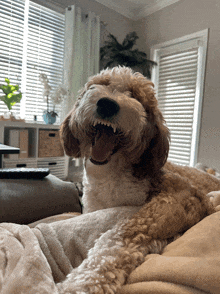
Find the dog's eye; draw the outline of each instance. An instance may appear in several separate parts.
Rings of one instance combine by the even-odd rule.
[[[95,86],[93,85],[89,87],[89,90],[91,90],[95,89]]]

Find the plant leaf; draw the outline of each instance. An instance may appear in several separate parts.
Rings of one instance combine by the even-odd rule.
[[[117,38],[115,37],[111,34],[109,34],[108,37],[110,40],[108,41],[106,41],[106,45],[110,45],[111,47],[116,49],[117,50],[121,50],[123,49],[122,45],[118,42]]]
[[[132,50],[132,48],[136,43],[138,37],[136,32],[132,32],[127,35],[121,45],[118,41],[116,37],[111,34],[108,35],[108,40],[104,42],[104,46],[100,47],[100,60],[102,61],[104,68],[111,67],[118,65],[124,65],[130,67],[137,67],[148,75],[146,77],[150,77],[151,70],[153,66],[157,65],[155,62],[147,59],[147,54],[137,49]]]
[[[14,105],[20,101],[22,97],[22,93],[18,93],[16,94],[13,92],[18,91],[19,87],[18,85],[11,85],[9,79],[6,78],[5,81],[8,84],[6,85],[1,85],[0,88],[5,94],[5,96],[1,96],[0,99],[1,100],[6,104],[9,110],[11,110],[13,105]]]
[[[137,36],[136,32],[130,32],[132,33],[128,33],[125,38],[122,44],[122,45],[124,48],[124,50],[128,50],[132,48],[136,43],[136,41],[139,37]]]
[[[8,88],[8,86],[4,85],[3,84],[0,88],[1,88],[3,92],[7,95],[9,93]]]

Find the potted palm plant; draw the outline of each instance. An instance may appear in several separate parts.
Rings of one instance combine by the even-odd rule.
[[[148,59],[146,53],[133,48],[137,41],[138,37],[136,32],[132,32],[127,34],[121,45],[118,41],[116,37],[111,34],[108,35],[108,40],[105,41],[103,46],[100,49],[100,60],[104,68],[111,67],[118,65],[122,65],[133,68],[135,70],[139,71],[147,77],[151,79],[151,73],[152,67],[156,65],[155,62]]]

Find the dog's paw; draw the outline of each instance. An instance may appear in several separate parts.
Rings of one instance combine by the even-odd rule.
[[[64,281],[63,283],[61,283],[57,284],[58,293],[61,294],[77,294],[77,292],[73,290],[73,289],[72,287],[68,287]]]
[[[124,284],[125,280],[125,272],[122,270],[117,270],[115,271],[108,271],[102,274],[98,273],[85,271],[85,274],[80,274],[76,276],[71,273],[67,276],[66,280],[58,284],[57,283],[57,288],[60,294],[116,294],[118,289]]]
[[[220,191],[213,191],[207,194],[207,195],[210,199],[210,200],[213,204],[214,206],[216,211],[220,211]]]
[[[100,288],[101,287],[96,286],[86,287],[87,288],[86,290],[84,286],[82,286],[83,290],[79,290],[79,286],[78,288],[77,286],[78,290],[74,290],[75,288],[76,287],[72,284],[64,282],[64,283],[57,284],[58,293],[61,294],[113,294],[116,292],[110,291],[105,291]]]

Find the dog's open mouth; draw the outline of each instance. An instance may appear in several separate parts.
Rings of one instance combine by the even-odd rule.
[[[90,161],[95,164],[98,165],[103,165],[109,162],[113,153],[115,152],[115,149],[117,145],[117,137],[116,133],[117,133],[116,129],[113,129],[113,127],[105,125],[98,123],[95,127],[95,133],[92,144]]]

